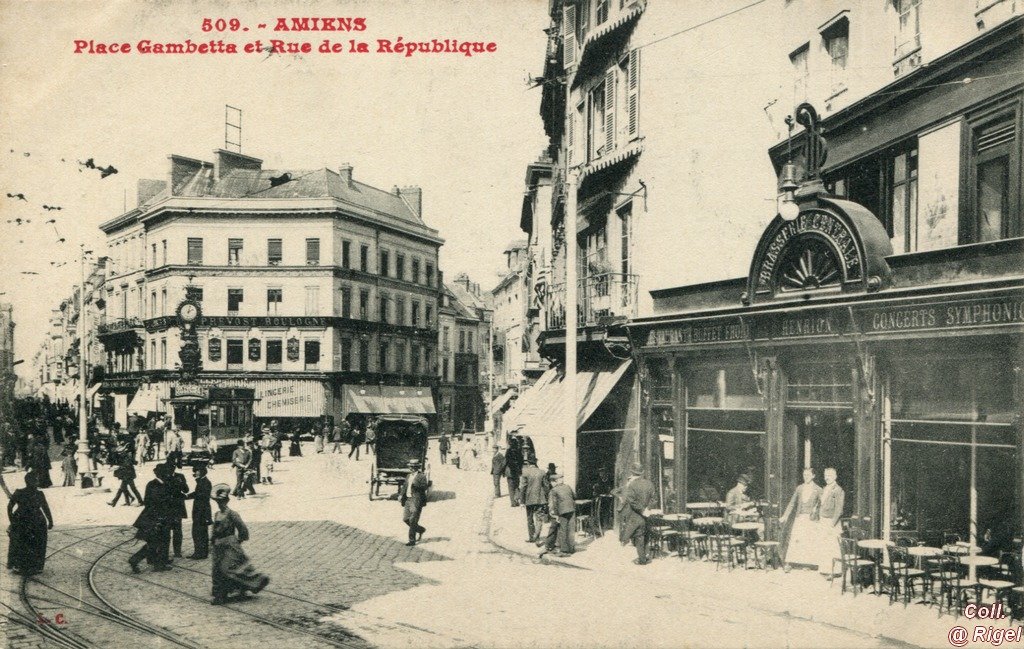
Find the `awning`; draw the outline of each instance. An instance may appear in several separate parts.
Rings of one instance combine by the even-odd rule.
[[[102,381],[94,385],[87,388],[87,398],[91,404],[94,402],[94,397],[98,393],[102,386]]]
[[[158,392],[155,386],[151,384],[143,384],[138,390],[127,407],[127,413],[136,415],[145,416],[152,412],[159,412],[163,410],[159,405]]]
[[[532,437],[541,436],[551,436],[553,423],[560,420],[568,398],[568,387],[560,370],[549,370],[549,372],[559,372],[543,384],[539,381],[524,394],[520,401],[526,398],[531,391],[535,391],[522,411],[517,410],[517,415],[511,425],[503,427],[509,432],[515,427],[523,427],[522,434]],[[630,367],[632,360],[625,360],[613,369],[577,372],[576,400],[577,428],[581,428],[593,414]]]
[[[627,161],[641,154],[644,149],[643,141],[635,141],[618,152],[604,156],[596,161],[584,167],[579,174],[579,181],[581,182],[587,177],[595,173],[609,168],[613,166]]]
[[[504,393],[500,395],[491,402],[488,411],[489,415],[493,415],[502,410],[511,399],[517,395],[517,390],[513,389],[509,389]]]
[[[401,414],[424,415],[436,413],[430,387],[398,386],[344,386],[344,412],[349,413],[374,414]]]

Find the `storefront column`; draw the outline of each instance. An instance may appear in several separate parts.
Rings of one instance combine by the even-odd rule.
[[[1016,478],[1018,513],[1020,520],[1018,524],[1018,530],[1024,528],[1024,419],[1021,415],[1021,410],[1024,406],[1024,367],[1015,367],[1014,376],[1015,383],[1014,390],[1014,398],[1018,413],[1015,419],[1017,448],[1016,453],[1017,465],[1011,468],[1016,471]],[[1020,359],[1024,348],[1024,343],[1019,342],[1016,346],[1016,353],[1015,358]]]
[[[784,460],[787,456],[786,440],[793,435],[787,435],[785,411],[785,379],[776,357],[762,357],[758,369],[761,380],[766,409],[765,482],[765,493],[767,501],[777,507],[778,511],[772,513],[776,516],[781,515],[785,500],[784,489],[794,481]],[[795,437],[790,444],[795,447]]]
[[[677,513],[685,512],[689,493],[688,470],[688,434],[688,398],[686,382],[681,374],[677,365],[677,357],[673,355],[671,363],[671,369],[674,379],[673,394],[677,405],[676,410],[678,419],[674,431],[674,483],[677,496],[676,503]]]
[[[857,475],[848,478],[851,482],[856,481],[856,501],[854,505],[854,516],[870,517],[870,524],[866,526],[865,532],[875,535],[879,534],[881,529],[879,513],[879,494],[878,463],[881,418],[879,407],[880,386],[877,375],[874,355],[858,354],[852,373],[854,392],[855,466]]]

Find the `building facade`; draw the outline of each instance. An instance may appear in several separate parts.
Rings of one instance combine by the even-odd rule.
[[[15,326],[12,304],[0,302],[0,422],[8,422],[13,414],[13,403],[17,378],[14,371],[14,357],[15,351],[14,342]]]
[[[446,433],[481,432],[485,430],[489,389],[486,379],[490,370],[489,362],[492,313],[482,296],[479,284],[472,282],[465,273],[461,273],[451,282],[445,282],[441,309],[441,319],[438,335],[440,360],[438,371],[440,382],[438,401],[440,431]]]
[[[139,181],[138,207],[102,224],[114,265],[107,284],[108,319],[101,329],[108,371],[107,392],[126,395],[128,411],[140,414],[163,410],[179,377],[181,339],[179,310],[189,290],[200,313],[195,323],[202,360],[198,383],[215,388],[255,388],[255,422],[277,420],[284,426],[308,427],[321,420],[392,412],[433,415],[438,307],[441,288],[436,264],[441,238],[422,220],[422,191],[415,187],[380,190],[352,179],[352,168],[266,171],[260,159],[217,149],[213,163],[171,155],[167,181]]]

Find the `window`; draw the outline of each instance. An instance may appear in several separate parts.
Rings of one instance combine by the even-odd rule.
[[[156,317],[157,301],[156,292],[152,291],[150,295],[150,305],[149,303],[150,311],[150,317],[152,318]]]
[[[370,354],[369,349],[369,340],[360,340],[359,347],[359,371],[364,372],[369,372],[369,358]]]
[[[794,105],[803,101],[808,98],[809,74],[808,60],[809,50],[809,44],[804,44],[789,55],[793,70],[794,88],[793,95]]]
[[[379,343],[378,350],[378,373],[384,373],[388,371],[389,343],[383,340]]]
[[[432,264],[428,262],[425,266],[425,284],[428,286],[433,286],[434,282],[434,268]]]
[[[921,0],[895,0],[894,5],[898,15],[898,25],[895,40],[895,50],[894,54],[897,59],[903,58],[921,48],[920,29],[920,16]]]
[[[352,341],[350,338],[341,338],[341,370],[346,371],[350,371],[353,369],[352,362],[352,354],[353,350]]]
[[[232,370],[242,370],[244,355],[244,341],[241,339],[227,339],[227,369]]]
[[[459,342],[458,351],[463,354],[466,350],[466,332],[463,330],[459,330]]]
[[[203,238],[187,238],[187,265],[203,265]]]
[[[396,256],[396,278],[404,281],[405,277],[405,254],[398,253]]]
[[[388,251],[382,250],[379,255],[379,263],[378,274],[383,277],[389,277],[389,271],[390,259]]]
[[[280,306],[283,301],[283,289],[279,288],[267,288],[267,315],[280,315]]]
[[[641,49],[632,49],[624,61],[626,67],[622,72],[626,80],[625,102],[626,100],[627,137],[631,140],[639,138],[639,99],[640,55]]]
[[[630,250],[631,242],[632,212],[632,201],[618,209],[618,214],[620,222],[620,271],[622,275],[622,280],[627,282],[627,277],[631,272]]]
[[[608,20],[611,0],[595,0],[594,5],[594,26],[596,27],[602,24]]]
[[[318,370],[320,361],[320,340],[305,340],[303,353],[304,357],[304,369],[308,371],[313,370]]]
[[[243,240],[239,238],[230,238],[228,241],[228,265],[235,266],[240,265],[240,263],[243,247]]]
[[[282,369],[283,343],[282,339],[268,339],[266,342],[266,369],[270,371],[278,371]]]
[[[892,188],[890,209],[892,246],[895,253],[917,250],[916,230],[917,218],[918,155],[916,147],[895,155],[892,159],[891,168]]]
[[[199,287],[193,287],[192,290],[195,301],[201,305],[203,300],[204,293],[203,288]]]
[[[121,313],[122,317],[126,319],[129,317],[128,310],[128,293],[129,292],[125,291],[120,294],[121,302]]]
[[[414,257],[411,261],[411,274],[410,281],[414,283],[420,283],[420,259]]]
[[[363,272],[369,272],[368,263],[369,251],[369,247],[366,245],[360,245],[360,270]]]
[[[442,346],[444,352],[449,352],[451,349],[451,336],[450,327],[446,326],[443,327]]]
[[[166,239],[162,241],[162,265],[167,265],[167,252],[168,248]]]
[[[445,382],[450,382],[449,374],[450,366],[448,357],[444,357],[442,361],[442,380]]]
[[[307,286],[305,289],[305,315],[310,316],[315,316],[319,315],[319,286]]]
[[[413,301],[411,307],[411,315],[410,324],[415,327],[419,326],[420,305],[420,301]]]
[[[282,244],[282,239],[267,239],[268,258],[268,265],[275,266],[281,264],[283,259]]]
[[[306,238],[306,264],[313,266],[319,265],[320,261],[320,238]]]
[[[388,322],[388,301],[389,299],[387,295],[383,293],[379,295],[379,322],[386,323]]]
[[[369,302],[369,292],[366,290],[360,290],[359,303],[359,311],[358,316],[360,320],[368,320]]]
[[[168,315],[167,306],[168,308],[167,301],[167,289],[163,288],[161,291],[161,315],[164,316]]]
[[[151,267],[156,269],[157,265],[157,246],[154,242],[151,246]]]
[[[235,289],[228,288],[227,307],[228,315],[238,315],[243,299],[243,289],[239,288],[233,288]]]
[[[469,353],[475,353],[474,339],[474,335],[472,331],[468,331],[467,334],[467,346],[466,351]]]
[[[137,294],[136,313],[139,318],[144,317],[144,294],[143,289],[139,288]],[[134,293],[136,289],[132,289]]]
[[[426,304],[424,310],[424,324],[427,328],[431,325],[433,312],[432,305]]]
[[[160,357],[161,367],[166,369],[168,366],[167,341],[166,339],[161,339],[160,344]]]
[[[977,120],[971,124],[970,160],[968,170],[968,183],[970,211],[974,215],[973,222],[967,224],[967,239],[971,242],[993,241],[1020,235],[1020,215],[1019,211],[1021,151],[1020,137],[1017,131],[1018,113],[1015,108],[1009,112],[986,117],[984,122]]]
[[[342,244],[342,267],[346,269],[351,268],[351,242],[343,239]]]
[[[352,318],[351,309],[351,301],[352,295],[351,288],[347,287],[342,287],[341,292],[341,317],[346,318]]]
[[[150,343],[150,351],[149,364],[148,369],[157,369],[157,344],[155,340],[151,340]]]
[[[405,326],[405,298],[401,296],[396,296],[395,301],[395,324]]]
[[[830,92],[833,96],[846,89],[846,73],[849,44],[849,21],[845,16],[821,32],[825,49],[830,59],[830,79],[831,87]]]
[[[588,160],[596,159],[605,153],[606,105],[606,83],[602,82],[590,92],[589,105],[587,141]]]
[[[404,341],[399,340],[395,342],[395,371],[398,373],[405,373],[406,365],[406,358],[405,354],[406,348]]]
[[[420,375],[421,361],[421,347],[417,344],[413,343],[410,347],[411,353],[411,374],[416,375]]]

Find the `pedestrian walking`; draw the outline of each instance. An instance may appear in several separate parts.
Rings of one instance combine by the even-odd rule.
[[[151,440],[155,447],[153,453],[153,459],[160,459],[161,449],[164,442],[164,437],[167,425],[163,415],[157,415],[149,435]]]
[[[302,456],[300,441],[300,436],[298,430],[295,430],[291,435],[290,440],[289,457],[298,457]]]
[[[144,542],[143,546],[127,560],[134,574],[140,572],[138,564],[145,558],[155,571],[170,570],[169,550],[172,518],[176,516],[175,495],[169,482],[173,472],[169,465],[162,463],[154,467],[155,478],[146,485],[143,510],[133,525],[137,529],[136,538]]]
[[[403,521],[408,527],[408,539],[407,546],[414,546],[418,540],[421,540],[426,529],[419,524],[422,511],[426,503],[427,497],[426,493],[431,484],[420,469],[420,460],[413,459],[408,462],[409,472],[402,484],[400,502],[403,507]]]
[[[62,458],[63,486],[75,486],[77,474],[77,460],[75,454],[75,448],[73,443],[65,443],[62,453]]]
[[[236,477],[236,486],[232,494],[239,498],[244,498],[246,491],[254,495],[255,491],[248,479],[246,474],[249,469],[252,458],[251,452],[245,447],[244,440],[238,439],[237,446],[232,455],[232,465],[235,471]]]
[[[376,432],[377,425],[375,420],[368,425],[364,436],[365,448],[365,452],[368,456],[372,451],[375,452]]]
[[[501,451],[500,445],[493,445],[494,454],[492,460],[491,472],[494,489],[494,498],[501,498],[501,481],[506,469],[506,457]]]
[[[639,463],[634,463],[631,468],[631,475],[626,484],[621,491],[619,510],[620,532],[619,536],[620,542],[624,545],[631,541],[636,549],[637,557],[634,561],[637,565],[645,565],[651,562],[648,556],[648,510],[654,502],[656,493],[653,484],[643,476],[643,466]]]
[[[332,430],[330,441],[332,442],[331,454],[340,452],[343,438],[343,433],[342,426],[338,424],[335,424]]]
[[[505,473],[509,492],[510,503],[512,507],[519,507],[519,485],[523,464],[523,456],[519,440],[513,437],[509,441],[509,447],[505,454],[506,464],[506,469]]]
[[[195,489],[185,496],[192,501],[192,526],[193,554],[187,558],[199,560],[206,559],[209,554],[209,527],[212,523],[212,510],[211,505],[212,485],[207,476],[208,468],[204,465],[197,465],[192,468],[195,481]]]
[[[325,424],[323,430],[317,430],[314,436],[314,448],[316,453],[324,453],[325,438],[329,427]]]
[[[357,462],[359,459],[360,449],[362,445],[366,440],[366,434],[364,429],[361,425],[354,428],[350,443],[350,451],[347,458],[351,459],[354,453]]]
[[[166,460],[176,466],[180,466],[183,455],[183,439],[178,426],[174,425],[172,429],[167,433],[165,446],[166,450]]]
[[[175,471],[176,466],[171,460],[172,456],[169,452],[167,462],[170,476],[168,483],[174,498],[174,515],[170,520],[171,543],[175,557],[182,557],[183,529],[183,520],[187,518],[187,511],[184,500],[189,492],[187,481],[184,475],[179,471]]]
[[[250,438],[246,444],[252,455],[250,466],[250,474],[249,481],[263,483],[262,466],[262,462],[263,450],[261,446],[254,438]]]
[[[519,500],[525,505],[527,521],[528,537],[527,542],[535,543],[539,540],[542,517],[550,492],[550,483],[546,474],[537,467],[536,457],[527,459],[521,478]]]
[[[43,437],[34,442],[31,451],[30,467],[37,477],[39,490],[53,486],[50,474],[51,464],[46,443]]]
[[[9,542],[7,560],[7,567],[23,575],[33,575],[42,571],[45,564],[48,530],[53,528],[53,518],[44,494],[38,487],[38,477],[33,471],[25,475],[25,487],[15,490],[11,496],[7,506]]]
[[[126,506],[130,506],[133,502],[133,497],[138,500],[140,504],[144,504],[143,498],[140,494],[134,482],[137,475],[131,454],[125,453],[119,457],[120,462],[114,473],[114,477],[120,480],[120,486],[112,501],[107,504],[114,508],[122,495],[124,496]]]
[[[269,577],[257,572],[241,548],[241,544],[249,539],[249,531],[238,513],[228,507],[231,488],[226,484],[219,484],[212,488],[212,497],[218,506],[218,511],[214,514],[212,524],[212,603],[216,605],[225,603],[229,595],[237,592],[240,597],[244,597],[247,590],[257,594],[269,584]]]
[[[438,444],[441,464],[447,464],[447,456],[450,449],[450,441],[448,437],[444,432],[439,438],[439,442]]]
[[[557,473],[549,477],[552,485],[548,498],[548,514],[553,520],[544,548],[540,555],[555,551],[556,543],[558,550],[554,555],[560,557],[570,556],[575,551],[573,535],[574,533],[575,495],[572,489],[562,481],[562,476]]]
[[[261,484],[273,484],[273,479],[272,474],[274,466],[273,455],[273,448],[276,441],[273,435],[268,433],[261,438],[260,443],[262,447],[262,452],[260,456],[260,480]]]

